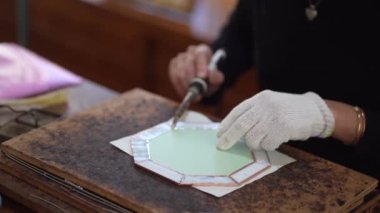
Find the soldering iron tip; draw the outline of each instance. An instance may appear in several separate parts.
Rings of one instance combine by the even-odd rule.
[[[171,124],[171,129],[174,130],[176,126],[176,121],[174,119],[173,122]]]

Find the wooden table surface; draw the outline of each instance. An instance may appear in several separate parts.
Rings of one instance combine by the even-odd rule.
[[[271,211],[282,212],[296,211],[313,212],[344,212],[353,209],[361,204],[364,197],[377,187],[377,180],[349,169],[288,146],[282,146],[281,151],[297,159],[295,163],[285,166],[278,171],[221,198],[216,198],[189,187],[182,187],[135,167],[132,158],[109,145],[108,141],[126,135],[131,134],[170,118],[175,109],[175,102],[138,89],[127,92],[113,101],[91,109],[61,121],[16,138],[3,144],[2,148],[23,159],[101,195],[127,209],[140,212],[176,212],[180,211],[199,212],[245,212],[254,210],[265,212]],[[17,177],[40,190],[41,195],[20,193],[13,195],[12,187],[0,183],[1,192],[13,197],[26,200],[24,204],[36,210],[45,209],[74,212],[78,210],[104,212],[106,208],[87,199],[29,170],[18,165],[0,154],[0,168]],[[64,144],[66,146],[51,146],[51,143]],[[41,199],[48,195],[52,197],[48,199]],[[90,89],[90,94],[97,94]]]
[[[63,209],[67,212],[78,212],[79,210],[67,204],[45,192],[22,180],[0,169],[0,195],[8,197],[7,198],[3,197],[3,208],[0,207],[0,212],[29,212],[33,211],[52,212],[62,212],[61,209]],[[67,109],[65,113],[68,116],[72,114],[86,109],[100,103],[111,99],[119,95],[119,93],[92,82],[90,81],[86,81],[79,86],[67,89],[68,101]],[[20,166],[11,162],[0,153],[0,161],[4,164],[9,161],[11,170],[14,167],[20,167]],[[24,176],[37,176],[32,171],[25,170]],[[0,124],[2,121],[3,117],[0,117]],[[22,204],[25,206],[20,206]]]

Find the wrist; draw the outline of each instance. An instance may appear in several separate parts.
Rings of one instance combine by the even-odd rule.
[[[360,140],[364,133],[365,129],[365,117],[364,113],[361,109],[341,102],[326,100],[326,103],[331,110],[335,118],[335,128],[331,136],[334,138],[339,140],[346,145],[356,145]]]

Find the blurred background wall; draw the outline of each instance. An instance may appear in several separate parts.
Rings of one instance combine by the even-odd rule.
[[[120,92],[139,87],[175,100],[180,100],[172,89],[168,76],[168,62],[178,53],[185,50],[188,45],[202,43],[212,43],[228,18],[235,5],[237,0],[0,0],[0,42],[17,42],[58,64],[88,79]],[[254,83],[255,72],[248,72],[237,85],[227,92],[222,104],[211,107],[195,106],[196,109],[218,116],[224,116],[231,108],[242,100],[249,97],[257,91],[257,87]]]

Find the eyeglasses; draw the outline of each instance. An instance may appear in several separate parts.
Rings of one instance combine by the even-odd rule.
[[[55,113],[39,109],[18,110],[8,105],[0,105],[0,143],[4,141],[27,132],[35,128],[37,128],[53,121],[60,117],[60,115]]]

